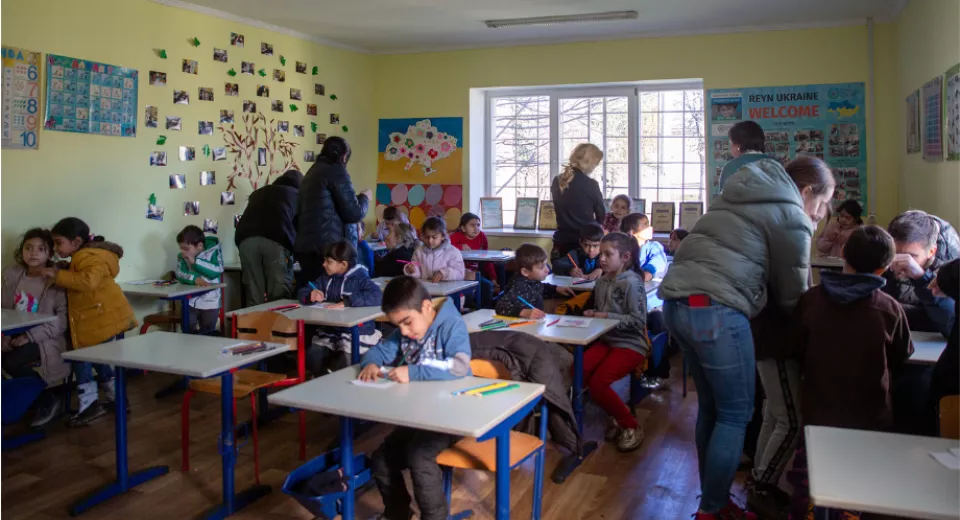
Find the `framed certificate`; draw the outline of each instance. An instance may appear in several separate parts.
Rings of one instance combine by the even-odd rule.
[[[481,223],[483,228],[488,229],[501,229],[504,227],[503,222],[503,211],[502,198],[498,197],[480,197],[481,215]]]
[[[642,198],[632,198],[631,213],[641,213],[646,214],[646,200]]]
[[[675,212],[675,204],[672,202],[653,202],[651,206],[651,213],[650,218],[652,227],[655,232],[666,233],[672,232],[674,228]]]
[[[704,212],[704,207],[702,202],[680,202],[680,209],[679,226],[687,230],[691,230]]]
[[[540,202],[540,207],[538,223],[538,230],[556,230],[557,228],[556,215],[554,202],[545,200]]]
[[[539,204],[539,198],[517,198],[516,203],[516,207],[514,229],[528,229],[532,230],[537,228],[537,215]]]

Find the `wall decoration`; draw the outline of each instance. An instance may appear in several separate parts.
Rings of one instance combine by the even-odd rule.
[[[152,220],[163,221],[165,211],[164,207],[157,206],[156,204],[148,204],[146,214],[146,218]]]
[[[325,86],[322,84],[315,84],[315,95],[324,96],[325,94]]]
[[[266,77],[267,75],[268,74],[264,71],[266,70],[262,68],[257,71],[257,74],[261,76],[262,77]]]
[[[261,54],[269,56],[271,56],[274,54],[274,50],[273,45],[262,41],[261,46]]]
[[[234,96],[234,97],[238,96],[239,90],[237,83],[225,83],[225,95],[228,96]]]
[[[211,148],[208,144],[204,144],[202,148],[202,152],[205,157],[210,157],[211,153]],[[211,124],[212,126],[212,121]]]
[[[174,104],[189,104],[189,94],[187,91],[179,90],[173,90],[173,100]]]
[[[199,175],[199,182],[201,186],[214,185],[216,184],[216,180],[215,171],[201,171]]]
[[[145,120],[144,125],[148,128],[158,128],[158,107],[154,106],[147,105],[145,108]]]
[[[182,59],[182,72],[189,74],[198,75],[198,63],[196,60]]]
[[[283,102],[280,100],[275,100],[271,102],[271,111],[276,112],[283,112]]]
[[[220,109],[220,124],[234,124],[234,111],[232,110]]]
[[[946,93],[945,99],[946,109],[946,157],[948,161],[960,161],[960,63],[946,71],[945,87]]]
[[[214,101],[214,93],[212,88],[206,87],[199,87],[199,92],[198,97],[200,101]]]
[[[309,151],[304,151],[304,162],[311,162],[309,163],[315,162],[315,152],[311,150],[307,150]]]
[[[294,157],[294,152],[298,144],[287,140],[286,135],[277,132],[274,120],[268,120],[262,113],[255,115],[244,115],[242,119],[242,128],[218,126],[226,145],[223,155],[229,150],[233,163],[230,174],[226,177],[228,182],[226,191],[233,191],[241,178],[249,183],[254,190],[261,186],[268,184],[276,177],[291,169],[301,169]],[[218,149],[214,149],[214,156],[216,161]],[[262,148],[264,157],[259,157]]]
[[[536,229],[537,221],[537,216],[539,205],[539,198],[534,198],[521,197],[516,199],[516,205],[514,229]]]
[[[194,38],[190,40],[190,44],[195,47],[199,47],[200,43],[201,44],[200,40],[196,37],[194,37]]]
[[[312,68],[312,72],[311,74],[315,76],[318,75],[318,68],[319,67],[315,66]]]
[[[57,55],[47,54],[47,80],[45,129],[71,132],[130,137],[136,137],[138,70]]]
[[[166,86],[166,73],[154,71],[149,71],[149,82],[150,86]]]
[[[463,118],[415,118],[411,119],[380,119],[379,124],[378,147],[378,183],[421,182],[427,181],[447,185],[462,185],[462,171],[463,155],[460,146],[463,135]]]
[[[555,205],[553,201],[542,200],[540,204],[538,224],[537,230],[556,230],[557,226]]]
[[[282,55],[280,55],[279,58],[280,63],[285,66],[286,62],[286,58]]]
[[[285,71],[278,69],[274,69],[273,72],[273,78],[275,81],[282,82],[280,83],[285,82]]]
[[[244,47],[244,35],[236,33],[231,32],[230,41],[230,45],[238,47]]]
[[[179,146],[179,157],[180,161],[194,161],[196,157],[196,152],[194,147],[184,146]]]
[[[157,56],[162,59],[167,59],[167,54],[165,49],[157,49],[156,52]]]
[[[331,94],[330,97],[330,99],[335,101],[339,98],[334,94]]]
[[[218,62],[227,63],[228,61],[228,51],[224,49],[213,48],[213,59]]]
[[[184,201],[184,216],[192,216],[199,215],[200,208],[199,201]]]
[[[221,192],[221,196],[220,201],[221,205],[235,205],[235,192]]]
[[[185,175],[181,174],[171,174],[169,177],[169,189],[181,189],[186,188]]]
[[[456,229],[462,214],[462,189],[460,185],[420,184],[408,184],[378,183],[376,193],[376,215],[378,223],[382,220],[383,210],[390,205],[396,206],[400,211],[407,215],[411,224],[415,229],[419,229],[427,217],[438,216],[444,219],[448,229]],[[486,221],[482,223],[487,228]]]
[[[166,116],[166,130],[171,131],[181,131],[181,118],[174,116]]]
[[[921,131],[923,146],[923,159],[928,162],[943,162],[942,132],[943,102],[943,76],[938,76],[923,85],[921,101],[923,113],[923,123],[921,127]]]
[[[41,53],[29,51],[21,48],[2,46],[3,79],[2,94],[2,138],[0,142],[1,148],[24,149],[37,149],[39,145],[39,129],[41,118],[40,110],[41,70]]]
[[[151,152],[149,159],[150,166],[166,166],[167,162],[167,157],[166,152]]]
[[[309,102],[306,106],[307,115],[310,116],[317,116],[317,105],[315,104],[309,104]]]
[[[679,227],[687,230],[691,230],[699,219],[704,215],[704,204],[701,202],[680,202],[679,204],[680,208]]]
[[[290,91],[290,99],[299,101],[302,100],[302,96],[301,91],[300,89],[291,88]]]
[[[294,125],[293,129],[294,137],[304,137],[305,133],[304,130],[305,130],[303,125]]]
[[[221,161],[226,160],[226,147],[214,147],[213,150],[213,161]]]
[[[722,168],[732,158],[727,133],[733,124],[742,120],[754,120],[764,129],[767,142],[766,153],[783,164],[801,155],[815,156],[827,162],[837,177],[837,188],[834,193],[835,202],[853,198],[868,208],[867,189],[865,83],[843,83],[709,90],[706,94],[707,112],[711,119],[706,126],[707,134],[707,175],[712,195],[719,194]],[[841,179],[837,172],[842,169],[852,176]]]
[[[675,224],[675,212],[676,208],[674,202],[653,202],[651,206],[651,217],[650,221],[652,227],[655,232],[664,233],[669,233],[673,231]]]
[[[311,132],[316,132],[317,128],[318,127],[316,122],[311,121],[310,124],[311,128]]]
[[[230,68],[227,72],[228,76],[235,77],[237,74],[234,68]]]
[[[341,131],[345,133],[349,132],[349,129],[347,125],[343,125],[342,127],[341,125]]]
[[[253,75],[255,70],[255,63],[251,62],[241,61],[241,74],[246,74]]]
[[[278,121],[277,126],[277,131],[281,133],[288,133],[289,131],[289,121]]]
[[[167,137],[164,135],[159,135],[156,140],[156,144],[161,146],[165,144]]]
[[[257,97],[270,97],[269,85],[257,84],[256,93]]]
[[[339,124],[340,117],[339,114],[334,113],[330,113],[330,123],[331,125],[335,125]]]
[[[213,121],[198,121],[198,135],[213,135]]]
[[[252,114],[257,112],[256,103],[250,100],[244,100],[242,107],[242,113],[250,113]]]
[[[316,144],[320,145],[324,144],[327,138],[327,134],[322,133],[318,133],[317,135],[316,133]]]
[[[906,106],[906,125],[907,129],[906,136],[906,150],[908,154],[913,153],[919,153],[921,150],[921,142],[920,129],[921,121],[920,117],[919,90],[916,90],[906,98],[905,102]]]
[[[203,228],[204,233],[218,234],[218,221],[213,219],[204,219]]]
[[[295,104],[290,104],[289,106],[290,112],[297,112],[298,110],[298,106]]]
[[[234,228],[236,229],[238,226],[242,215],[234,215],[233,220]]]
[[[308,73],[307,72],[307,64],[304,62],[296,61],[295,65],[295,69],[297,73],[304,74]]]
[[[480,197],[481,222],[483,229],[501,229],[504,227],[503,218],[503,206],[501,197]]]

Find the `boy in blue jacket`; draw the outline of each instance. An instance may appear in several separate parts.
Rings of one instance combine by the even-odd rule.
[[[580,232],[579,248],[569,252],[567,256],[557,259],[553,264],[554,275],[567,276],[597,280],[602,274],[599,264],[600,243],[604,235],[603,228],[598,224],[592,223],[583,227]]]
[[[623,218],[621,225],[621,231],[635,238],[639,245],[638,263],[643,275],[645,283],[655,278],[663,278],[666,272],[668,264],[665,250],[662,244],[652,239],[652,229],[648,217],[641,213],[633,213]]]
[[[400,383],[415,381],[450,380],[470,375],[470,344],[466,326],[453,301],[448,298],[435,310],[428,292],[418,280],[409,276],[401,276],[390,281],[384,290],[382,308],[390,322],[398,329],[366,353],[361,362],[360,380],[373,381],[381,376]],[[382,518],[390,520],[407,520],[411,518],[410,498],[402,473],[402,469],[409,469],[421,520],[447,520],[449,509],[442,488],[442,472],[435,459],[440,452],[457,442],[457,437],[445,434],[398,427],[386,439],[373,455],[371,463],[372,471],[385,506]]]

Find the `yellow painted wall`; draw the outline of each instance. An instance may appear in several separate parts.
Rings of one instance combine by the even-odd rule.
[[[214,162],[200,153],[202,145],[223,146],[219,131],[212,136],[198,136],[198,120],[219,121],[219,109],[233,109],[239,124],[242,100],[255,100],[266,117],[290,121],[289,138],[301,144],[294,153],[304,171],[312,164],[303,162],[303,149],[320,151],[308,122],[316,119],[319,133],[339,134],[339,126],[329,125],[329,113],[338,112],[356,151],[349,167],[359,188],[373,185],[375,174],[375,115],[371,107],[373,75],[372,62],[368,55],[321,46],[311,42],[144,0],[4,0],[2,7],[2,44],[135,68],[140,71],[137,138],[123,138],[50,131],[40,132],[40,150],[2,150],[2,265],[9,266],[18,235],[31,226],[51,226],[60,218],[73,215],[84,219],[95,232],[124,245],[120,280],[157,276],[174,268],[177,250],[175,234],[187,224],[202,225],[203,218],[217,218],[227,260],[237,260],[232,217],[241,213],[251,189],[248,183],[238,185],[235,206],[219,206],[220,191],[224,190],[231,160]],[[163,223],[145,219],[147,197],[153,192],[167,212]],[[285,113],[270,113],[269,99],[255,97],[256,83],[270,84],[272,99],[283,99]],[[143,106],[159,106],[160,129],[144,128]],[[251,61],[268,72],[268,78],[240,74],[240,60]],[[197,147],[197,161],[181,163],[177,158],[179,144]],[[147,75],[151,69],[167,72],[167,87],[149,87]],[[163,130],[166,115],[181,115],[184,128],[179,132]],[[169,174],[185,173],[188,188],[177,190],[168,189]],[[201,216],[183,217],[183,201],[200,200]],[[167,151],[167,167],[149,167],[150,151]],[[306,61],[309,67],[319,66],[319,76],[295,74],[295,61]],[[285,84],[272,81],[272,68],[281,68],[280,54],[287,58]],[[216,170],[216,186],[198,186],[201,170]],[[183,57],[199,61],[198,76],[180,72]],[[187,90],[191,95],[190,105],[173,105],[173,89]],[[340,98],[336,101],[313,95],[315,80]],[[231,31],[245,34],[246,44],[243,49],[228,45]],[[223,64],[212,60],[213,47],[228,49],[229,63]],[[214,88],[214,102],[198,101],[199,86]],[[239,97],[225,97],[224,82],[239,82]],[[274,44],[274,57],[260,55],[260,41]],[[302,88],[303,102],[289,100],[289,87]],[[318,118],[306,117],[307,102],[318,104]],[[293,124],[304,124],[304,138],[293,138]],[[159,134],[169,137],[164,147],[154,144]],[[165,49],[169,59],[160,59],[152,49]],[[198,49],[187,42],[195,36],[202,42]],[[225,73],[231,66],[239,73],[233,79]],[[299,104],[299,112],[289,113],[290,102]]]
[[[960,161],[932,163],[924,161],[921,153],[905,154],[905,132],[906,126],[904,100],[908,95],[936,76],[941,75],[950,67],[960,62],[960,0],[911,0],[904,9],[897,20],[898,92],[894,103],[898,116],[898,131],[896,144],[900,170],[899,182],[900,192],[899,206],[902,210],[916,208],[934,213],[957,225],[960,221]]]

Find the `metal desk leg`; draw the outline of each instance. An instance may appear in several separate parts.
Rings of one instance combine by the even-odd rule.
[[[130,489],[169,472],[167,466],[154,466],[129,475],[128,470],[126,407],[126,368],[117,366],[115,372],[115,426],[116,448],[116,480],[74,503],[68,510],[69,516],[78,516],[93,507],[116,496],[124,493]]]
[[[478,310],[482,309],[482,298],[481,291],[482,283],[484,279],[482,272],[483,263],[478,264],[479,269],[476,274],[477,281],[478,283],[475,290],[475,301],[476,309]]]
[[[582,438],[583,428],[584,405],[583,398],[583,358],[585,346],[577,344],[574,349],[573,399],[573,407],[577,426]],[[596,442],[591,442],[584,441],[580,453],[575,453],[565,456],[555,469],[551,479],[556,483],[563,483],[576,468],[580,466],[589,454],[596,450],[598,446]]]
[[[353,420],[348,417],[340,417],[340,435],[341,439],[340,454],[340,461],[347,488],[342,501],[342,520],[354,520],[355,496],[355,486],[353,462]]]
[[[360,357],[360,352],[359,325],[356,325],[350,328],[351,332],[351,364],[354,365],[359,364],[361,360]]]
[[[506,430],[499,433],[496,438],[496,463],[497,465],[495,491],[496,489],[496,520],[510,520],[510,431]]]

